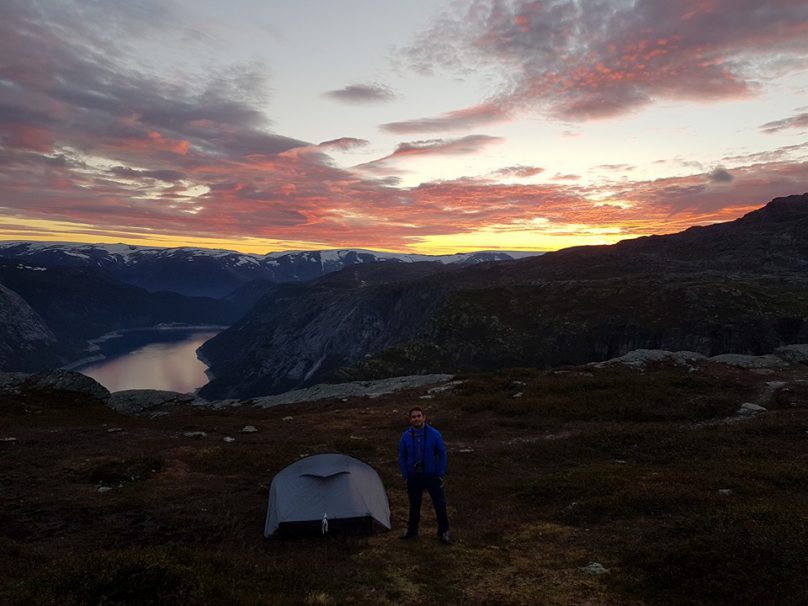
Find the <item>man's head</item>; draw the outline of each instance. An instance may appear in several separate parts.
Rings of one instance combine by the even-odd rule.
[[[409,414],[409,420],[412,427],[416,429],[420,429],[424,426],[425,422],[425,416],[422,409],[416,406],[410,409]]]

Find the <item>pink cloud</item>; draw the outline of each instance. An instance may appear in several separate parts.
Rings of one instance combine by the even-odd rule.
[[[34,163],[28,155],[5,158],[0,189],[19,217],[70,221],[120,233],[122,224],[132,233],[155,232],[168,235],[226,238],[261,237],[294,241],[315,241],[331,246],[355,246],[406,249],[422,236],[470,232],[493,225],[502,229],[528,229],[535,218],[560,231],[571,225],[618,229],[630,236],[677,231],[693,224],[731,219],[775,196],[801,192],[808,181],[808,166],[799,161],[762,163],[724,168],[733,175],[732,181],[711,179],[707,171],[688,176],[650,181],[623,182],[595,187],[572,181],[538,184],[505,184],[471,178],[429,183],[413,188],[402,188],[335,167],[324,154],[296,150],[277,156],[214,162],[189,152],[185,157],[170,153],[165,170],[177,171],[139,176],[120,166],[115,171],[137,184],[114,180],[82,170],[75,173],[73,160]],[[209,192],[189,198],[185,184],[169,180],[179,176],[183,167],[186,182],[206,184]],[[429,153],[413,142],[402,153]],[[159,191],[146,184],[163,177]],[[603,200],[619,200],[619,205],[602,204]]]
[[[565,120],[584,120],[619,115],[665,98],[710,101],[753,95],[767,77],[779,75],[766,66],[776,61],[783,71],[803,69],[808,48],[808,3],[791,0],[773,0],[764,5],[750,0],[712,0],[669,2],[608,0],[600,2],[514,0],[494,3],[475,1],[462,13],[445,15],[406,52],[416,70],[425,64],[444,65],[451,69],[469,69],[490,64],[507,75],[501,91],[488,103],[508,112],[538,109]],[[412,122],[437,126],[453,123],[438,118]]]
[[[10,2],[0,8],[0,55],[16,59],[0,66],[0,78],[10,83],[0,89],[0,195],[7,214],[16,218],[72,222],[116,234],[152,233],[221,238],[262,237],[292,241],[316,241],[327,245],[407,249],[422,236],[471,232],[493,225],[501,229],[521,229],[544,222],[561,230],[573,225],[620,229],[631,235],[679,230],[693,223],[729,219],[776,196],[804,191],[808,170],[799,147],[721,160],[721,170],[689,166],[691,176],[586,187],[571,176],[557,175],[550,183],[506,184],[480,179],[458,179],[405,188],[388,172],[408,159],[477,153],[502,140],[484,135],[405,142],[387,156],[356,170],[340,169],[326,151],[351,149],[365,142],[346,137],[314,145],[275,133],[262,110],[266,103],[259,69],[225,82],[213,79],[199,90],[147,77],[115,62],[121,49],[107,53],[89,28],[50,3]],[[639,2],[631,13],[620,3],[550,2],[472,3],[475,12],[453,26],[473,35],[461,50],[469,55],[482,53],[514,76],[508,89],[489,102],[430,118],[385,125],[392,132],[459,130],[506,119],[515,111],[539,106],[563,116],[583,116],[622,111],[662,97],[720,98],[754,91],[756,60],[776,51],[787,55],[805,51],[805,39],[795,33],[804,21],[804,3],[701,2],[675,3]],[[520,177],[539,175],[539,167],[514,166],[501,169],[498,174]],[[86,156],[104,156],[110,168],[96,168]],[[67,25],[49,28],[60,17],[73,20],[72,37]],[[759,31],[749,29],[753,14]],[[621,204],[602,204],[611,197]]]

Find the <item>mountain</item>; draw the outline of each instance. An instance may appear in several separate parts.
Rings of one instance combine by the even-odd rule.
[[[352,265],[382,262],[405,263],[432,261],[447,264],[465,265],[497,260],[509,260],[539,253],[487,251],[440,256],[417,255],[386,253],[355,249],[269,253],[265,255],[252,255],[232,251],[182,247],[178,248],[154,248],[121,244],[44,243],[43,242],[0,242],[0,258],[23,263],[30,266],[50,268],[92,268],[104,270],[117,280],[152,291],[171,291],[190,296],[204,296],[220,298],[253,281],[280,283],[311,280]]]
[[[61,360],[56,350],[57,339],[42,318],[15,292],[0,284],[0,369],[7,368],[23,371],[41,368],[42,362],[58,364]]]
[[[230,302],[200,297],[189,297],[169,292],[154,293],[118,281],[102,270],[86,267],[49,269],[0,260],[0,284],[14,291],[14,298],[7,294],[3,308],[9,310],[5,318],[0,320],[0,329],[9,334],[22,334],[15,326],[18,319],[31,327],[30,334],[43,343],[40,353],[48,343],[61,353],[61,363],[65,362],[64,357],[75,358],[85,349],[87,340],[118,329],[150,326],[165,323],[229,325],[242,313],[239,307]],[[26,354],[26,340],[9,340],[12,354],[0,366],[2,370],[38,369],[53,368],[54,354],[43,355],[37,362]],[[49,339],[39,337],[48,334]]]
[[[358,359],[369,352],[381,351],[404,339],[414,338],[423,332],[425,322],[435,310],[441,288],[440,278],[455,272],[456,268],[438,263],[416,263],[412,264],[378,264],[352,267],[324,277],[310,284],[282,284],[261,299],[246,317],[202,346],[199,351],[201,359],[214,361],[216,379],[204,388],[204,397],[228,397],[232,395],[256,395],[273,394],[316,383],[350,361]],[[236,391],[230,391],[230,386],[238,386]]]
[[[695,351],[710,356],[728,352],[762,354],[785,344],[808,340],[808,194],[775,199],[764,207],[730,223],[692,228],[678,234],[640,238],[609,246],[579,247],[515,261],[449,268],[427,264],[410,276],[391,266],[355,267],[305,285],[277,289],[266,296],[247,316],[200,348],[214,379],[200,392],[206,397],[243,397],[272,394],[331,378],[368,378],[425,372],[455,372],[517,366],[545,367],[603,360],[641,348]]]

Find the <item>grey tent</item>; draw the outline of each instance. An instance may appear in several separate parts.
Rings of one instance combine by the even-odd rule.
[[[389,504],[384,486],[377,472],[369,465],[355,458],[343,454],[330,453],[312,455],[298,460],[280,471],[273,479],[270,486],[268,511],[263,536],[268,537],[288,531],[312,531],[323,534],[335,531],[344,530],[369,534],[390,529],[390,517]]]

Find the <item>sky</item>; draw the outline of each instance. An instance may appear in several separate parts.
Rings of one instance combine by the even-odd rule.
[[[603,244],[737,218],[778,196],[808,192],[808,3],[803,0],[464,0],[227,0],[4,0],[0,5],[0,238],[222,248],[251,252],[352,248],[434,254],[482,250],[553,250],[575,245]]]

